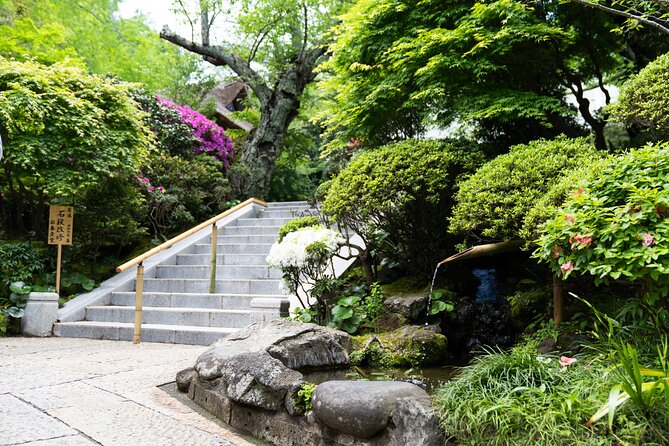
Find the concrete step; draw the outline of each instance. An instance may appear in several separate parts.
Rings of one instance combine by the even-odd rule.
[[[262,220],[267,219],[282,218],[280,219],[286,218],[291,220],[303,217],[307,215],[309,210],[280,210],[273,210],[260,210],[257,218]]]
[[[274,279],[222,279],[216,281],[215,292],[223,294],[284,294],[281,285],[282,280]],[[192,293],[207,293],[209,290],[209,279],[169,279],[145,278],[143,291],[148,292]]]
[[[287,223],[296,219],[292,217],[274,218],[276,217],[268,217],[266,218],[241,218],[236,221],[236,226],[252,226],[256,227],[261,226],[272,226],[280,228]]]
[[[219,265],[216,269],[216,279],[281,279],[282,275],[281,271],[276,269],[270,268],[266,265]],[[210,275],[210,269],[209,265],[160,265],[156,267],[156,278],[175,279],[209,279]]]
[[[148,307],[180,307],[203,308],[237,310],[249,310],[251,300],[255,298],[266,298],[285,299],[286,295],[274,294],[232,294],[184,293],[149,292],[143,293],[143,304]],[[128,292],[113,292],[111,296],[111,305],[122,306],[134,306],[135,302],[135,291]]]
[[[218,245],[227,244],[268,244],[270,245],[277,241],[278,237],[278,229],[274,234],[256,235],[227,235],[227,233],[223,235],[218,235]]]
[[[146,324],[142,324],[141,338],[142,342],[152,342],[197,345],[209,345],[219,339],[225,337],[239,329],[233,328],[185,326]],[[54,324],[54,336],[130,341],[133,339],[133,323],[127,323],[84,321],[76,322],[61,322]]]
[[[142,322],[148,324],[209,327],[242,328],[250,324],[250,310],[232,310],[191,308],[183,307],[179,308],[149,307],[143,307]],[[134,306],[92,306],[86,308],[86,320],[93,321],[108,322],[133,323],[135,310]]]
[[[269,252],[274,241],[267,243],[251,243],[247,244],[239,243],[233,243],[221,242],[221,238],[219,236],[219,242],[217,246],[217,252],[219,255],[232,254],[258,254],[266,256]],[[194,244],[192,254],[198,255],[205,254],[210,254],[211,249],[211,245],[207,243],[208,244]]]
[[[292,201],[290,202],[274,202],[268,203],[268,208],[274,208],[295,207],[309,207],[309,204],[305,201]]]
[[[238,235],[277,235],[278,237],[279,230],[281,226],[226,226],[222,231],[222,236],[231,235],[229,236]]]
[[[221,254],[217,255],[217,265],[266,265],[266,261],[267,253],[262,254]],[[185,254],[177,256],[177,265],[210,265],[210,254]]]

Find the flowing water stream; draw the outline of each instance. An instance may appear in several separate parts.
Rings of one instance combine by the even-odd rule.
[[[427,307],[426,312],[426,320],[425,325],[429,325],[428,318],[429,320],[431,306],[432,304],[432,294],[437,275],[439,269],[442,263],[443,262],[441,262],[436,265],[431,283],[430,290],[429,290]]]

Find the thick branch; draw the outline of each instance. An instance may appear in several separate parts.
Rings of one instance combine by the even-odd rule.
[[[662,24],[646,18],[641,15],[637,15],[633,14],[603,5],[592,1],[586,0],[570,0],[583,5],[601,10],[612,14],[619,15],[626,18],[631,19],[655,28],[666,34],[669,34],[669,28],[662,25]]]
[[[260,75],[254,70],[250,66],[243,58],[219,45],[213,46],[205,46],[186,39],[178,35],[165,26],[160,33],[161,38],[191,52],[201,55],[209,62],[215,65],[226,65],[236,73],[254,92],[263,106],[267,103],[271,95],[271,91],[265,84]]]

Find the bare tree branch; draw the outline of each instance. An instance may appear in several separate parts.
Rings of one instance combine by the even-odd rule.
[[[630,19],[635,20],[641,23],[655,28],[666,34],[669,34],[669,27],[662,25],[662,24],[640,15],[633,14],[597,3],[593,1],[585,0],[571,0],[571,1],[590,7],[602,10],[603,11]]]
[[[226,65],[231,69],[245,82],[249,85],[263,105],[267,104],[271,95],[271,91],[267,86],[259,74],[254,70],[250,66],[243,58],[236,54],[219,45],[211,46],[205,46],[184,38],[171,31],[169,27],[164,26],[160,34],[161,38],[189,51],[201,55],[210,63],[221,66]]]

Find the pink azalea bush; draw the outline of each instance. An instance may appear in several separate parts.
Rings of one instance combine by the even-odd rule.
[[[194,148],[196,153],[206,153],[223,162],[227,168],[232,160],[234,153],[234,149],[231,139],[225,135],[224,129],[208,119],[203,115],[187,106],[181,106],[159,97],[158,101],[164,105],[174,109],[180,113],[182,123],[192,127],[194,136],[199,139],[199,145]]]
[[[546,223],[535,255],[550,265],[556,274],[565,278],[574,273],[593,275],[596,283],[606,283],[610,280],[623,280],[641,285],[642,293],[650,302],[669,296],[669,143],[648,146],[614,158],[594,177],[582,186],[574,184],[574,192]]]

